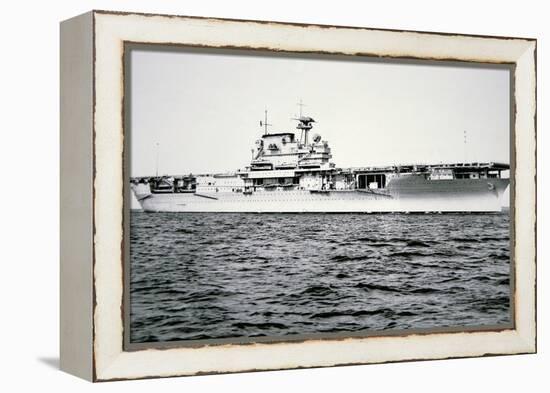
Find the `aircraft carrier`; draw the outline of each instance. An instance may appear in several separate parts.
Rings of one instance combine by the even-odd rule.
[[[423,164],[340,168],[333,164],[330,145],[317,134],[309,135],[315,122],[313,118],[301,115],[297,119],[297,132],[269,133],[266,114],[266,120],[259,124],[265,128],[263,135],[255,143],[250,164],[244,168],[233,172],[212,174],[194,174],[136,177],[130,179],[131,189],[145,212],[222,212],[293,213],[324,212],[329,213],[344,212],[373,213],[384,212],[405,213],[424,212],[428,213],[461,212],[501,212],[501,197],[510,181],[502,175],[509,171],[509,165],[504,163],[487,162]]]

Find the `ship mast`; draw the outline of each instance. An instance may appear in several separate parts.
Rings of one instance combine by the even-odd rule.
[[[306,105],[302,103],[302,99],[300,99],[300,101],[296,104],[298,105],[300,109],[299,110],[299,116],[301,119],[302,115],[303,107],[304,106]]]
[[[263,125],[264,129],[264,135],[267,135],[268,133],[268,126],[272,126],[273,125],[268,123],[267,114],[268,113],[267,109],[265,109],[264,114],[264,122],[260,121],[260,126],[262,127]]]
[[[313,127],[311,123],[315,122],[314,118],[308,117],[303,115],[303,106],[305,106],[300,98],[300,102],[296,104],[299,106],[299,117],[293,120],[296,120],[300,123],[295,127],[301,130],[300,140],[305,147],[308,143],[308,133]]]
[[[467,132],[465,129],[463,133],[464,139],[464,163],[468,162],[467,161]]]
[[[156,177],[158,177],[159,173],[159,142],[156,142],[156,149],[157,147],[156,156]]]

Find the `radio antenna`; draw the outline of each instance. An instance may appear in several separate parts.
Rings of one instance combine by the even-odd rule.
[[[468,131],[464,130],[464,163],[468,162],[467,161],[467,132]]]
[[[160,176],[159,175],[159,142],[157,142],[156,145],[157,149],[156,154],[156,177]]]
[[[273,125],[268,123],[267,114],[268,113],[267,109],[265,109],[264,114],[264,122],[260,121],[260,126],[263,126],[264,128],[264,135],[267,135],[268,131],[268,126],[272,126]]]
[[[302,117],[303,113],[303,107],[306,105],[302,103],[302,99],[301,98],[297,104],[298,105],[300,109],[299,110],[299,117]]]

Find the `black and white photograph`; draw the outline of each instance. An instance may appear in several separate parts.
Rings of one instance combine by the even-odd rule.
[[[545,120],[550,118],[549,94],[550,26],[543,2],[464,1],[449,3],[434,0],[370,2],[343,0],[337,2],[221,0],[90,0],[43,2],[25,0],[5,3],[2,17],[2,165],[5,190],[2,194],[2,371],[0,392],[126,392],[275,393],[299,391],[321,393],[369,391],[419,393],[547,393],[550,341],[540,337],[550,325],[548,271],[548,178],[543,171],[550,166]]]
[[[129,226],[128,292],[130,344],[247,342],[446,331],[493,330],[509,328],[513,323],[510,200],[511,139],[513,120],[512,70],[509,65],[382,59],[367,57],[131,44],[125,48],[125,113]]]

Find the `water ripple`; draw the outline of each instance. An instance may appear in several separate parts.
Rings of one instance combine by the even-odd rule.
[[[324,332],[492,325],[510,323],[509,217],[505,214],[489,215],[447,214],[443,215],[265,214],[192,214],[131,212],[130,244],[131,342],[149,342],[236,337],[280,336]]]

